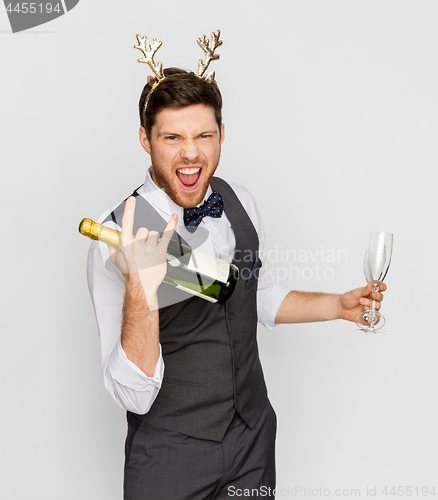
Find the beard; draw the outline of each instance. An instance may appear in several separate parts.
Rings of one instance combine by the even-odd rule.
[[[152,179],[158,187],[164,190],[174,203],[184,208],[191,208],[199,205],[204,198],[213,176],[218,166],[220,158],[220,147],[218,153],[213,157],[210,162],[204,160],[195,164],[201,168],[199,184],[193,192],[185,191],[178,179],[176,174],[176,170],[193,165],[189,163],[182,161],[176,165],[172,165],[170,168],[166,165],[162,164],[161,160],[155,155],[153,150],[151,151],[152,175]]]

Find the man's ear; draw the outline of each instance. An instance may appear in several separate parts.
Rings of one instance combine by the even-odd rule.
[[[220,144],[222,144],[225,138],[225,128],[223,122],[221,125],[221,131]]]
[[[142,146],[145,151],[149,154],[151,154],[151,145],[148,138],[144,127],[140,127],[139,132],[139,139]]]

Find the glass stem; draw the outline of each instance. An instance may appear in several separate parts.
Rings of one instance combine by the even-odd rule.
[[[375,281],[374,283],[373,281],[372,293],[375,292],[377,293],[379,290],[379,286],[377,281]],[[374,314],[375,310],[375,299],[374,301],[371,297],[371,305],[370,309]]]

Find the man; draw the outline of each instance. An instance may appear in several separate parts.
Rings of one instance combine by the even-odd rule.
[[[275,489],[275,447],[276,417],[268,399],[257,349],[256,334],[257,320],[270,329],[276,324],[343,319],[353,321],[355,314],[370,303],[371,285],[340,295],[296,292],[277,284],[261,261],[264,238],[263,227],[254,201],[246,189],[214,177],[225,135],[221,115],[222,99],[216,83],[173,67],[164,72],[165,78],[145,86],[140,101],[140,143],[151,158],[152,165],[142,186],[106,219],[121,229],[120,250],[110,248],[111,262],[106,262],[98,243],[92,243],[89,256],[89,284],[101,336],[103,370],[105,385],[118,403],[128,411],[128,431],[125,449],[125,475],[124,492],[126,500],[197,499],[229,498],[238,491],[250,490],[255,498]],[[215,304],[184,294],[176,300],[166,301],[169,291],[163,280],[166,273],[166,248],[175,230],[181,235],[188,235],[184,225],[191,227],[190,209],[202,203],[211,204],[219,192],[224,212],[197,220],[198,228],[209,231],[210,250],[215,256],[236,264],[241,272],[236,288],[226,304]],[[382,295],[379,291],[371,296],[379,309]],[[136,216],[140,205],[145,207],[141,222]],[[380,283],[380,292],[387,287]]]

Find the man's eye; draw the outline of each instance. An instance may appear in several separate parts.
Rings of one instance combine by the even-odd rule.
[[[177,137],[175,136],[167,136],[166,135],[165,140],[173,141],[177,139]]]
[[[203,139],[207,139],[211,137],[211,134],[202,134],[200,137]]]

